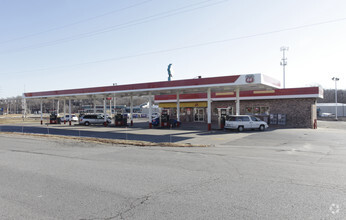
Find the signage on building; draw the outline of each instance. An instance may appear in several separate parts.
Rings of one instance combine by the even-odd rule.
[[[200,107],[207,107],[207,102],[181,102],[180,105],[181,109],[183,107],[189,108]],[[176,108],[177,106],[177,104],[175,103],[159,103],[159,107],[162,108]]]
[[[246,75],[245,78],[246,83],[253,83],[254,81],[255,76],[252,74],[248,75]]]

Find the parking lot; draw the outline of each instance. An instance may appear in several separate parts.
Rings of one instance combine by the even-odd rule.
[[[209,131],[206,130],[206,125],[195,123],[184,124],[179,128],[158,128],[148,129],[148,124],[146,119],[134,119],[134,125],[126,127],[115,127],[113,126],[105,127],[101,125],[83,126],[75,122],[70,127],[67,122],[66,124],[51,124],[45,123],[41,126],[38,122],[32,123],[0,124],[0,131],[5,132],[30,133],[40,134],[59,135],[71,136],[83,138],[83,137],[104,138],[111,139],[128,140],[152,142],[159,143],[163,142],[168,143],[182,143],[212,145],[226,145],[231,141],[235,141],[239,139],[244,141],[245,136],[249,138],[259,136],[264,137],[267,146],[271,140],[276,139],[276,133],[285,132],[287,133],[300,131],[314,136],[318,136],[320,132],[324,132],[333,129],[346,129],[346,122],[324,121],[318,121],[318,130],[308,129],[278,129],[270,128],[263,132],[259,132],[258,130],[241,132],[227,131],[216,129]],[[286,141],[292,141],[291,139]]]
[[[130,146],[125,144],[113,145],[60,138],[34,137],[18,134],[0,133],[0,201],[1,219],[346,219],[346,171],[345,122],[321,122],[319,129],[279,129],[262,132],[256,131],[237,132],[155,129],[131,129],[108,127],[48,126],[50,131],[89,132],[97,132],[112,135],[126,134],[130,137],[140,136],[160,140],[171,138],[171,142],[210,144],[209,147],[190,147],[186,148],[166,147],[146,147]],[[29,124],[28,127],[42,128],[47,126],[33,126]]]

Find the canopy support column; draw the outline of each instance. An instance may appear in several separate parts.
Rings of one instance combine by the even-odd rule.
[[[132,127],[133,125],[133,97],[131,94],[130,99],[130,123]]]
[[[106,97],[104,97],[103,100],[103,106],[104,120],[104,125],[106,128],[107,124],[107,120],[106,107]]]
[[[69,99],[69,124],[71,127],[72,123],[71,118],[72,120],[71,113],[71,106],[72,108],[71,103],[71,99]]]
[[[177,100],[177,127],[181,126],[180,125],[180,95],[178,90],[177,92],[177,96],[176,94]]]
[[[207,93],[207,119],[208,127],[208,131],[211,131],[211,90],[212,89],[208,88]]]
[[[114,107],[114,115],[116,115],[116,96],[114,94],[114,99],[113,103]]]
[[[96,114],[96,99],[94,96],[93,101],[93,113]]]
[[[149,128],[152,128],[152,96],[150,91],[149,94]]]
[[[57,116],[59,116],[60,100],[58,98],[57,103]]]
[[[110,117],[112,117],[112,98],[110,98],[109,106],[110,108]]]
[[[40,105],[41,119],[41,126],[43,123],[43,107],[42,98],[40,101]]]
[[[236,115],[240,115],[240,99],[239,96],[240,98],[239,92],[240,94],[239,88],[236,88]]]
[[[64,118],[64,124],[66,124],[66,99],[64,99],[64,108],[63,112]]]

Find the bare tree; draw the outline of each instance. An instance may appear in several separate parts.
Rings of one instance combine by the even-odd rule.
[[[324,98],[318,101],[320,103],[334,103],[335,101],[335,90],[333,89],[327,89],[325,90],[324,91]],[[346,90],[337,90],[337,93],[338,103],[346,103]]]

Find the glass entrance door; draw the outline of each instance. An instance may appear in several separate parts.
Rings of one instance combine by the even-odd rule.
[[[194,108],[194,121],[197,122],[204,122],[205,113],[204,108]]]

